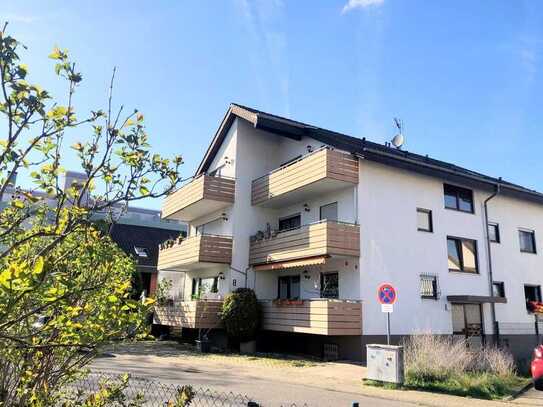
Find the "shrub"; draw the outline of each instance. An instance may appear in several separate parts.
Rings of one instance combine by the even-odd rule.
[[[468,349],[464,340],[454,340],[449,337],[424,334],[410,337],[405,343],[405,364],[406,378],[405,387],[414,388],[451,394],[489,399],[501,398],[512,393],[520,385],[525,384],[523,379],[516,376],[516,372],[513,358],[511,354],[495,347],[482,348],[478,350],[472,350]]]
[[[405,366],[407,375],[418,381],[424,382],[428,382],[436,380],[444,380],[452,375],[464,373],[473,363],[473,354],[467,349],[465,341],[461,340],[454,340],[448,337],[425,334],[410,337],[405,344]]]
[[[259,326],[259,308],[257,299],[253,290],[245,288],[239,288],[226,296],[222,307],[221,318],[228,336],[232,339],[242,342],[254,339]]]
[[[480,350],[477,354],[475,369],[476,371],[491,373],[501,377],[505,377],[514,376],[516,373],[516,369],[514,359],[510,353],[495,347],[487,347]]]

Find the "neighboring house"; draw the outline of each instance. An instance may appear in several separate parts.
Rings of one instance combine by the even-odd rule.
[[[519,355],[530,351],[535,343],[536,318],[527,308],[527,301],[541,301],[543,266],[543,195],[530,189],[423,156],[233,104],[229,108],[195,174],[193,180],[165,199],[161,216],[189,223],[189,237],[172,245],[164,245],[158,256],[159,277],[174,280],[172,294],[179,301],[167,314],[157,313],[158,322],[190,328],[217,326],[216,315],[201,308],[238,287],[253,287],[263,304],[262,347],[286,344],[293,349],[315,352],[337,348],[341,357],[365,359],[365,343],[385,342],[386,320],[377,299],[377,287],[385,281],[395,285],[399,294],[390,320],[393,342],[409,335],[426,332],[463,337],[474,347],[497,338]],[[488,208],[488,233],[485,217],[485,202]]]
[[[115,241],[124,252],[134,258],[137,263],[137,273],[134,277],[134,296],[140,297],[142,293],[146,296],[151,296],[155,293],[157,282],[157,266],[159,245],[165,241],[177,238],[181,233],[185,233],[179,223],[168,222],[160,219],[160,212],[147,209],[137,208],[130,208],[130,210],[114,224],[110,228],[110,235],[113,241]]]
[[[152,295],[156,289],[157,279],[157,273],[158,249],[160,244],[167,240],[176,238],[182,234],[186,234],[186,226],[175,220],[161,219],[160,211],[156,210],[134,207],[128,207],[124,212],[110,228],[110,234],[113,239],[125,253],[133,257],[137,262],[137,273],[134,279],[134,296],[139,297],[144,291],[146,296]],[[80,183],[85,182],[85,174],[68,170],[62,180],[61,187],[66,188],[75,182]],[[9,202],[17,192],[15,188],[17,178],[13,178],[13,186],[7,190],[3,197],[2,202]],[[39,191],[32,191],[33,194],[49,201],[51,205],[55,203],[48,198],[46,193]],[[97,219],[102,218],[97,215]]]

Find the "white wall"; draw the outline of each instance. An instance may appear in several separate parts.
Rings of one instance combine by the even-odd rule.
[[[449,305],[446,299],[447,295],[490,295],[484,221],[483,201],[489,196],[488,192],[474,191],[475,214],[464,213],[444,208],[443,181],[365,161],[360,161],[359,214],[361,226],[361,253],[360,262],[362,298],[364,302],[364,334],[384,334],[385,328],[376,295],[377,286],[383,282],[391,282],[399,291],[397,304],[391,317],[393,334],[407,334],[430,330],[435,333],[452,333],[452,319]],[[494,281],[504,281],[508,304],[496,304],[498,321],[517,322],[534,321],[525,311],[523,283],[543,284],[543,275],[540,270],[543,265],[543,257],[530,254],[520,253],[517,227],[523,227],[543,231],[543,207],[518,200],[496,197],[490,204],[490,220],[500,223],[502,244],[493,244]],[[448,272],[446,236],[455,236],[477,240],[478,252],[479,274]],[[439,300],[421,299],[419,275],[424,273],[437,275],[441,292]],[[434,233],[417,232],[416,207],[432,210]],[[484,307],[485,331],[492,332],[490,321],[490,307],[487,303]]]

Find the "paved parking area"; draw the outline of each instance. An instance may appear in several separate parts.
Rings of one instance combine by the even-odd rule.
[[[127,345],[119,345],[112,349],[113,357],[101,357],[92,364],[92,370],[110,373],[121,373],[128,372],[136,376],[176,385],[188,384],[217,391],[239,393],[246,395],[265,406],[339,406],[352,406],[353,401],[359,402],[360,406],[393,407],[405,407],[417,405],[446,407],[486,406],[504,406],[504,402],[495,402],[412,391],[395,391],[363,385],[362,380],[366,372],[365,367],[354,363],[326,363],[304,359],[211,354],[202,355],[197,353],[190,347],[180,345],[174,342],[146,342]]]

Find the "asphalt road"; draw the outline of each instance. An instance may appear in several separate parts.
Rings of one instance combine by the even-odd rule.
[[[92,365],[93,370],[115,374],[129,372],[135,376],[174,385],[190,384],[195,387],[245,395],[250,399],[264,406],[352,406],[355,401],[361,406],[392,407],[414,406],[415,404],[362,395],[356,391],[361,385],[361,377],[356,377],[363,368],[359,366],[334,364],[338,373],[334,375],[334,365],[306,367],[279,366],[266,363],[252,362],[242,359],[219,357],[202,358],[186,355],[150,355],[143,352],[129,352],[115,356],[99,358]]]

